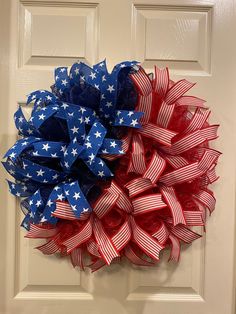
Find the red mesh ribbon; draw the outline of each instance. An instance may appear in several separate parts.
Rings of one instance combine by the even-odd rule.
[[[116,162],[115,178],[93,205],[93,212],[79,220],[75,217],[72,209],[68,203],[57,201],[56,211],[52,214],[61,219],[55,227],[44,225],[31,225],[30,230],[26,236],[32,238],[45,238],[47,242],[37,248],[45,254],[52,254],[59,252],[63,255],[70,255],[72,264],[84,269],[85,263],[84,256],[89,255],[91,259],[89,266],[94,272],[105,265],[120,261],[123,256],[136,265],[150,266],[156,263],[159,259],[160,252],[166,247],[170,247],[170,260],[179,261],[181,242],[188,244],[202,236],[190,229],[194,226],[205,226],[207,209],[211,214],[215,207],[215,199],[213,193],[207,186],[218,179],[215,173],[215,167],[220,155],[219,151],[209,148],[209,141],[216,139],[218,125],[209,125],[208,120],[210,111],[204,107],[204,101],[200,98],[183,95],[194,85],[183,79],[175,83],[169,79],[168,69],[159,69],[155,66],[155,75],[152,81],[141,67],[136,73],[130,76],[137,88],[139,95],[137,107],[137,111],[143,111],[144,115],[141,120],[142,128],[130,131],[123,140],[123,149],[126,154]]]

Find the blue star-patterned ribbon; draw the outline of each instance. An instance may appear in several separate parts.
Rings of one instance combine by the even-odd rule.
[[[33,92],[28,96],[27,104],[33,104],[31,116],[27,121],[20,106],[14,116],[15,124],[21,138],[7,152],[3,164],[6,170],[15,178],[15,182],[8,181],[10,192],[15,196],[24,198],[20,204],[25,215],[22,225],[28,229],[30,223],[56,223],[58,219],[51,214],[56,208],[56,200],[67,200],[79,220],[81,213],[92,210],[89,203],[99,192],[99,180],[108,180],[113,174],[104,158],[110,155],[119,157],[123,154],[122,145],[119,134],[124,134],[127,128],[141,128],[139,121],[143,113],[135,111],[137,95],[129,74],[137,70],[137,62],[123,62],[115,66],[111,73],[108,73],[105,60],[91,67],[82,62],[73,64],[69,72],[66,67],[55,68],[55,82],[52,87],[52,91],[40,90]]]

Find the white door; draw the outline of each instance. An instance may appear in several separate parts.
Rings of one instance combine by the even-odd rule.
[[[110,0],[84,1],[70,0],[0,0],[0,65],[1,155],[17,139],[13,121],[13,114],[17,107],[17,103],[24,104],[28,93],[39,88],[48,89],[53,80],[53,68],[58,65],[70,65],[79,58],[92,64],[106,57],[110,68],[118,62],[128,59],[136,59],[142,62],[146,70],[151,71],[154,64],[161,66],[169,66],[173,80],[184,78],[198,83],[194,90],[196,96],[206,99],[213,112],[212,121],[221,123],[220,136],[215,148],[224,152],[217,169],[221,180],[213,186],[217,199],[217,207],[208,224],[206,236],[183,251],[180,264],[167,263],[167,254],[156,268],[136,269],[128,265],[115,265],[92,274],[88,271],[80,272],[71,266],[69,260],[43,256],[39,251],[32,249],[39,243],[24,238],[25,233],[19,226],[22,216],[14,197],[8,194],[5,180],[6,174],[1,167],[0,245],[1,249],[0,268],[0,314],[62,314],[66,313],[97,314],[224,314],[234,314],[234,283],[235,221],[235,132],[236,100],[235,89],[236,79],[234,73],[236,69],[235,50],[234,0]]]

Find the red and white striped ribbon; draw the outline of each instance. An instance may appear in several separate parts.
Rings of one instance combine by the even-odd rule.
[[[69,253],[73,250],[79,246],[83,243],[89,240],[92,235],[92,226],[91,219],[89,219],[84,225],[80,231],[78,232],[73,236],[63,242],[63,246],[64,244],[66,247],[67,253]]]
[[[132,152],[131,157],[132,163],[134,170],[135,173],[142,174],[144,173],[146,169],[146,165],[144,153],[144,148],[142,139],[140,135],[141,134],[133,134],[132,148]]]
[[[176,103],[178,107],[179,106],[183,106],[198,107],[203,108],[205,107],[205,103],[206,101],[197,97],[191,96],[183,96],[179,98]]]
[[[77,248],[73,250],[70,254],[71,262],[73,266],[74,267],[79,266],[81,270],[84,270],[83,257],[83,252],[81,248]]]
[[[142,126],[142,128],[138,130],[139,133],[144,136],[152,139],[157,142],[169,147],[170,145],[171,147],[173,137],[176,136],[177,133],[173,131],[169,130],[165,128],[162,128],[154,124],[150,123],[147,124]]]
[[[188,165],[189,163],[184,157],[180,156],[174,156],[168,155],[170,156],[165,156],[165,160],[175,169],[177,169]]]
[[[39,226],[34,224],[30,224],[30,229],[25,236],[27,238],[50,238],[54,236],[58,233],[58,229],[57,228],[53,228],[44,226]]]
[[[119,208],[128,213],[130,213],[134,210],[133,209],[132,205],[129,199],[125,193],[117,184],[114,180],[111,183],[110,187],[106,190],[109,191],[111,193],[113,193],[119,196],[116,202],[116,204]]]
[[[128,182],[125,186],[128,189],[129,193],[129,197],[131,198],[138,195],[138,194],[143,193],[143,192],[148,190],[154,187],[154,185],[151,181],[150,179],[146,178],[137,178]]]
[[[114,207],[119,196],[120,195],[112,193],[109,191],[105,191],[99,198],[96,202],[94,206],[93,211],[100,219],[105,215]]]
[[[195,240],[201,237],[201,235],[195,232],[183,225],[171,226],[170,224],[169,229],[173,235],[175,235],[177,238],[186,243],[191,243]]]
[[[186,225],[189,226],[204,226],[204,222],[203,215],[201,211],[183,211],[186,222]]]
[[[173,187],[162,186],[160,189],[161,193],[163,196],[171,211],[173,219],[173,224],[176,225],[180,223],[182,224],[186,224],[185,217],[184,219],[183,209],[181,205],[176,196],[175,191]]]
[[[75,215],[69,203],[68,202],[60,201],[56,201],[56,210],[51,214],[54,216],[58,218],[69,220],[76,220],[78,219]]]
[[[204,205],[209,209],[210,213],[212,213],[215,208],[216,200],[213,194],[213,193],[208,190],[202,190],[195,194],[191,195],[197,200]]]
[[[89,266],[92,272],[94,272],[100,269],[107,264],[101,259],[98,259]]]
[[[155,193],[157,194],[152,194],[144,196],[139,197],[133,200],[132,203],[134,210],[133,214],[136,215],[137,215],[150,212],[152,211],[161,209],[167,206],[166,203],[164,203],[162,199],[162,195],[159,193]]]
[[[157,92],[158,96],[159,97],[161,98],[159,99],[163,99],[165,96],[169,86],[169,72],[168,68],[165,68],[161,69],[156,66],[154,68],[155,77],[153,83],[153,88],[156,94]]]
[[[151,236],[146,232],[138,226],[133,217],[130,217],[131,224],[133,233],[133,240],[147,255],[156,260],[159,260],[159,254],[163,247],[156,239]]]
[[[172,116],[174,112],[175,106],[175,104],[168,105],[165,101],[163,101],[160,107],[157,117],[157,125],[162,127],[167,128],[171,120]]]
[[[118,252],[119,251],[120,251],[127,245],[131,238],[132,234],[130,224],[128,220],[126,220],[112,238],[112,241],[114,245]]]
[[[152,266],[153,264],[153,262],[148,262],[150,261],[145,260],[137,254],[137,252],[129,245],[125,247],[124,254],[128,260],[129,259],[133,264],[140,266]]]
[[[199,162],[195,162],[183,167],[168,173],[167,173],[160,178],[160,182],[164,183],[167,186],[171,186],[192,180],[204,174],[219,157],[220,153],[216,151],[212,150],[207,150],[204,154]]]
[[[176,236],[170,234],[169,238],[171,242],[171,251],[170,255],[169,260],[170,261],[178,262],[179,261],[180,253],[180,242],[177,237],[174,237]]]
[[[93,230],[96,241],[98,243],[99,249],[100,254],[104,257],[103,258],[108,265],[110,265],[113,259],[119,256],[119,254],[114,245],[104,230],[100,220],[95,217],[93,223]]]
[[[101,256],[98,249],[99,248],[97,243],[92,239],[89,239],[86,244],[87,246],[88,252],[92,255],[96,256],[96,257],[100,258]]]
[[[152,236],[157,239],[160,243],[160,244],[164,245],[168,239],[170,233],[168,229],[164,223],[165,222],[161,222],[161,226],[158,229],[158,230],[153,233]]]
[[[148,179],[153,183],[156,183],[160,177],[164,170],[166,165],[166,161],[155,151],[152,156],[152,158],[144,174],[143,173],[143,178]]]
[[[207,141],[214,140],[217,136],[217,132],[218,126],[213,125],[215,126],[210,126],[203,129],[193,131],[192,133],[189,133],[177,141],[170,147],[164,147],[162,148],[165,152],[169,154],[176,155],[181,154]]]
[[[184,131],[184,133],[190,133],[194,131],[202,128],[206,122],[210,114],[210,111],[205,109],[199,108],[197,108],[188,126]]]
[[[140,95],[139,94],[138,101],[137,111],[144,112],[144,115],[140,118],[140,122],[142,125],[148,123],[148,122],[150,119],[152,107],[152,103],[153,99],[152,94],[151,92],[150,94],[146,96]]]
[[[54,254],[55,253],[59,250],[60,246],[56,243],[57,239],[61,236],[59,234],[55,236],[55,237],[44,244],[40,246],[36,247],[36,249],[40,250],[43,254],[48,255]]]
[[[191,83],[184,79],[177,82],[168,90],[165,97],[165,101],[167,105],[173,104],[174,103],[190,89],[196,84]]]
[[[152,91],[152,86],[151,81],[149,77],[141,66],[140,68],[139,66],[139,70],[135,73],[130,75],[130,76],[138,90],[141,94],[142,95],[146,96],[150,94]]]

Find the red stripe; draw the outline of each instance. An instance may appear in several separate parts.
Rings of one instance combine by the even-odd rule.
[[[165,102],[169,105],[174,103],[183,95],[191,88],[196,84],[191,83],[186,80],[181,80],[177,82],[169,89],[170,90],[166,93]]]
[[[44,227],[33,224],[30,224],[30,229],[25,236],[27,238],[48,238],[52,237],[57,234],[58,230],[57,228]]]
[[[141,94],[145,96],[149,95],[152,91],[152,85],[149,77],[144,70],[140,67],[138,71],[135,73],[130,75],[130,76],[134,83],[137,88]]]
[[[185,224],[186,224],[186,222],[183,213],[183,209],[181,205],[176,196],[175,191],[173,188],[174,187],[170,187],[163,186],[160,190],[171,211],[174,225],[176,225],[180,223]]]
[[[105,215],[114,207],[119,196],[119,195],[111,193],[110,191],[105,191],[99,198],[95,204],[93,210],[94,212],[100,219]]]
[[[166,161],[161,157],[160,157],[156,151],[153,154],[152,158],[147,168],[147,169],[143,175],[143,178],[147,179],[151,179],[150,180],[153,184],[157,182],[164,170],[166,165]]]
[[[149,189],[154,187],[154,185],[151,181],[150,179],[146,178],[136,178],[138,179],[133,179],[133,180],[128,182],[125,186],[128,189],[129,193],[129,197],[131,198],[138,195],[139,194],[145,191],[149,190]]]
[[[158,210],[168,206],[163,202],[161,194],[157,193],[158,194],[152,194],[145,196],[140,197],[133,200],[132,203],[134,210],[134,215],[137,215],[149,212],[154,210]]]
[[[92,227],[91,220],[88,220],[79,232],[62,243],[65,245],[67,250],[67,253],[69,253],[77,247],[83,243],[89,240],[89,239],[92,235]]]
[[[146,137],[150,138],[162,144],[167,146],[171,146],[171,142],[174,136],[176,136],[177,133],[164,128],[158,127],[158,126],[151,123],[147,123],[149,124],[143,125],[143,126],[138,132],[142,135]]]

